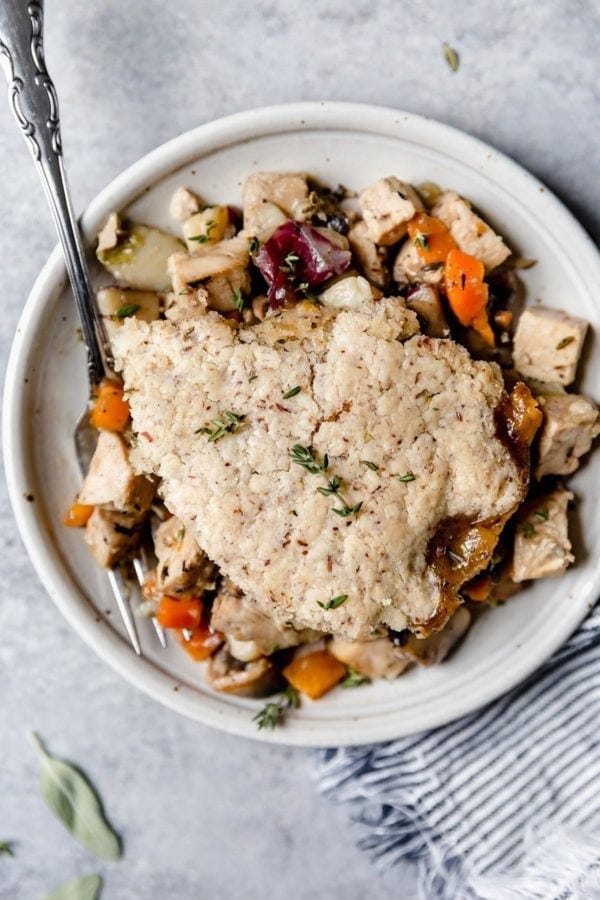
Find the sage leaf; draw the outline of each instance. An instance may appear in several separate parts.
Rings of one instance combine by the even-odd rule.
[[[52,756],[46,749],[36,734],[32,733],[31,740],[42,760],[39,783],[42,797],[50,809],[77,841],[101,858],[109,860],[117,860],[121,855],[121,841],[106,819],[99,796],[83,773],[73,766]]]
[[[46,896],[45,900],[98,900],[102,886],[102,878],[96,874],[78,877],[68,882],[59,887]]]

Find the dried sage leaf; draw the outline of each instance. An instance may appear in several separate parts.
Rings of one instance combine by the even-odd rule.
[[[102,878],[96,874],[78,877],[72,880],[59,887],[46,896],[45,900],[98,900],[102,886]]]
[[[109,860],[117,860],[121,855],[121,841],[106,819],[99,796],[86,777],[75,767],[52,756],[45,748],[36,734],[32,733],[31,740],[40,755],[42,762],[39,785],[42,797],[50,809],[77,841],[101,858]]]

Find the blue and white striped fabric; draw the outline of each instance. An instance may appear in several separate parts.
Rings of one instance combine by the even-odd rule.
[[[318,773],[321,790],[335,800],[352,802],[352,817],[361,824],[364,835],[360,844],[385,868],[405,859],[418,864],[421,895],[428,900],[508,900],[512,898],[555,900],[600,898],[600,609],[596,608],[561,650],[521,686],[475,714],[431,732],[373,746],[318,751]]]

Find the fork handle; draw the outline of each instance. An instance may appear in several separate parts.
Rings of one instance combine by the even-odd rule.
[[[110,371],[110,356],[102,322],[95,303],[79,230],[72,209],[63,166],[57,96],[54,85],[46,69],[43,48],[43,0],[0,0],[0,64],[7,78],[9,105],[32,155],[49,203],[62,247],[68,273],[81,322],[91,386],[97,385]]]

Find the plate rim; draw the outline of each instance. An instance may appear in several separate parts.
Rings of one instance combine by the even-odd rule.
[[[420,710],[419,720],[400,730],[388,714],[375,724],[352,715],[345,722],[292,719],[286,727],[270,732],[259,732],[246,709],[225,707],[218,697],[190,695],[176,678],[167,679],[151,660],[139,659],[107,623],[95,623],[95,612],[69,577],[53,543],[49,542],[32,504],[26,498],[34,465],[24,449],[25,425],[24,411],[32,393],[25,379],[38,336],[38,327],[44,314],[44,302],[61,291],[67,279],[61,252],[57,245],[39,273],[19,320],[6,367],[2,426],[4,461],[10,502],[26,551],[42,584],[70,626],[106,662],[129,682],[166,706],[197,721],[237,735],[279,744],[307,746],[348,746],[392,739],[440,726],[481,708],[525,679],[561,645],[584,618],[599,588],[600,571],[590,578],[576,601],[566,608],[562,626],[548,633],[536,653],[521,659],[498,689],[494,685],[457,699],[449,715]],[[93,234],[95,222],[111,208],[129,205],[143,190],[199,156],[264,135],[315,130],[350,130],[405,138],[431,132],[455,153],[462,148],[466,157],[481,154],[541,196],[538,201],[572,233],[582,251],[577,264],[584,281],[600,280],[600,255],[587,231],[556,195],[525,168],[486,143],[454,127],[420,115],[373,104],[319,101],[260,107],[210,121],[167,141],[129,166],[98,193],[85,210],[81,220],[84,234]]]

